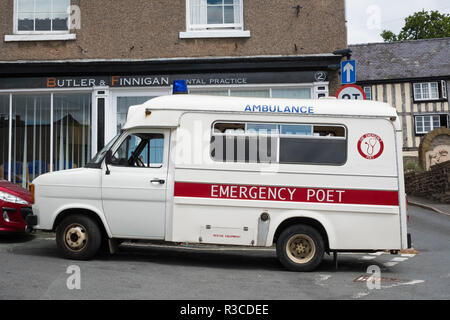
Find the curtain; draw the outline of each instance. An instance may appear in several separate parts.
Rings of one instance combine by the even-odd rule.
[[[243,0],[235,0],[233,1],[234,7],[234,23],[236,24],[241,23],[241,1]]]
[[[191,25],[202,25],[207,24],[207,0],[187,0],[190,1],[190,21]]]

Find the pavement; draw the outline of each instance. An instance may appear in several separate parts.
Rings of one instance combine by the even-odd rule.
[[[450,204],[445,204],[427,199],[425,198],[417,197],[408,195],[408,203],[411,205],[419,206],[420,207],[434,211],[438,213],[443,214],[450,215]]]
[[[235,247],[152,244],[126,242],[121,245],[116,255],[102,254],[90,261],[75,261],[62,259],[57,252],[53,233],[40,233],[22,236],[0,236],[0,299],[66,299],[70,300],[87,299],[192,299],[201,301],[213,299],[233,300],[322,299],[354,300],[377,299],[384,300],[407,299],[450,299],[450,217],[420,207],[410,206],[408,230],[412,235],[412,244],[416,251],[392,255],[387,252],[339,254],[339,265],[336,271],[332,256],[325,255],[325,259],[316,271],[307,273],[289,272],[277,260],[274,248],[239,248]],[[378,285],[367,280],[374,270],[379,272],[380,278]]]

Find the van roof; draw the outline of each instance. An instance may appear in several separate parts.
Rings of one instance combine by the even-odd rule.
[[[162,96],[151,99],[140,105],[130,107],[127,116],[127,121],[123,128],[127,129],[135,127],[158,126],[178,126],[181,115],[187,112],[209,112],[276,115],[287,115],[295,117],[310,116],[334,116],[381,117],[386,118],[397,117],[396,109],[385,103],[373,101],[349,100],[340,100],[332,98],[314,99],[296,99],[274,98],[242,97],[211,96],[201,95],[179,94],[175,95]]]

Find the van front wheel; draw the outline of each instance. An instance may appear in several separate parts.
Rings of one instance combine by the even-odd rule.
[[[324,240],[317,230],[307,225],[293,225],[293,226],[286,228],[279,236],[276,247],[278,259],[283,265],[283,266],[292,271],[311,271],[318,267],[322,261],[324,253]]]
[[[65,258],[77,260],[87,260],[93,257],[98,251],[101,245],[101,232],[96,222],[87,216],[75,214],[67,217],[59,224],[56,230],[56,238],[57,246],[60,252]]]

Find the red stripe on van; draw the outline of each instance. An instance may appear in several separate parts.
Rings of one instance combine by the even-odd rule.
[[[207,198],[216,199],[225,199],[271,201],[301,202],[339,204],[381,205],[390,206],[399,206],[398,191],[375,190],[316,188],[303,188],[283,186],[242,185],[200,183],[180,182],[175,182],[175,186],[174,197],[181,197]]]

